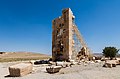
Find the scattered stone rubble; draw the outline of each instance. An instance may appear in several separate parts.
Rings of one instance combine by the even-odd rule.
[[[23,76],[28,74],[32,72],[33,71],[34,73],[33,67],[37,66],[42,67],[39,69],[42,69],[41,72],[42,72],[43,68],[42,70],[43,67],[45,70],[44,72],[49,72],[47,73],[53,74],[59,72],[61,69],[62,67],[63,69],[67,67],[72,67],[72,65],[76,65],[89,66],[91,64],[95,65],[93,64],[97,63],[100,64],[101,62],[105,62],[104,67],[108,68],[117,67],[115,66],[120,65],[120,60],[108,60],[104,61],[98,60],[92,60],[90,61],[85,59],[85,58],[83,59],[78,61],[72,60],[68,61],[70,62],[62,61],[57,61],[55,62],[47,60],[43,60],[48,62],[50,63],[43,63],[35,64],[36,61],[35,61],[32,63],[20,63],[9,67],[9,70],[10,76],[17,77]],[[42,59],[41,61],[43,61]]]
[[[49,64],[51,63],[47,60],[38,60],[40,61],[35,61],[34,63],[35,65],[44,64]]]
[[[59,72],[62,67],[63,66],[49,66],[51,67],[47,67],[46,70],[47,72],[51,74]]]
[[[115,66],[120,65],[120,60],[106,60],[104,65],[102,66],[108,68],[117,67]]]

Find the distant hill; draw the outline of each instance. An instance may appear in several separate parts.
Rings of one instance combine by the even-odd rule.
[[[43,54],[38,53],[26,52],[7,52],[0,54],[0,62],[4,62],[13,61],[19,61],[30,60],[34,60],[45,59],[49,59],[51,56]]]
[[[94,56],[103,56],[103,54],[101,53],[93,53]]]

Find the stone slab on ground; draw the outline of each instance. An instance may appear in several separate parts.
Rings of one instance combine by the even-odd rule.
[[[10,76],[17,77],[26,75],[32,72],[33,65],[30,63],[20,63],[9,67],[9,70]]]

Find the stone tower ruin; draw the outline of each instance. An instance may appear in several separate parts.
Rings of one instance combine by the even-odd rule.
[[[78,52],[75,52],[74,45],[75,47],[75,40],[74,42],[73,35],[75,31],[76,35],[78,38],[82,46],[86,48],[87,50],[87,47],[78,29],[77,28],[77,27],[74,22],[75,17],[72,12],[70,8],[65,8],[67,9],[63,9],[62,12],[62,16],[61,16],[57,18],[52,21],[52,30],[53,28],[52,33],[52,57],[53,61],[69,61],[71,59],[75,59]],[[88,54],[87,52],[89,52],[90,51],[86,51],[86,52],[86,54]]]

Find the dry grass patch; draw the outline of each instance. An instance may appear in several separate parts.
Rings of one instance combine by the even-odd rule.
[[[24,52],[26,53],[22,52],[17,53],[13,52],[15,53],[8,53],[1,55],[0,56],[0,62],[6,62],[19,61],[23,61],[32,60],[36,60],[49,59],[51,56],[37,53],[28,53]]]

